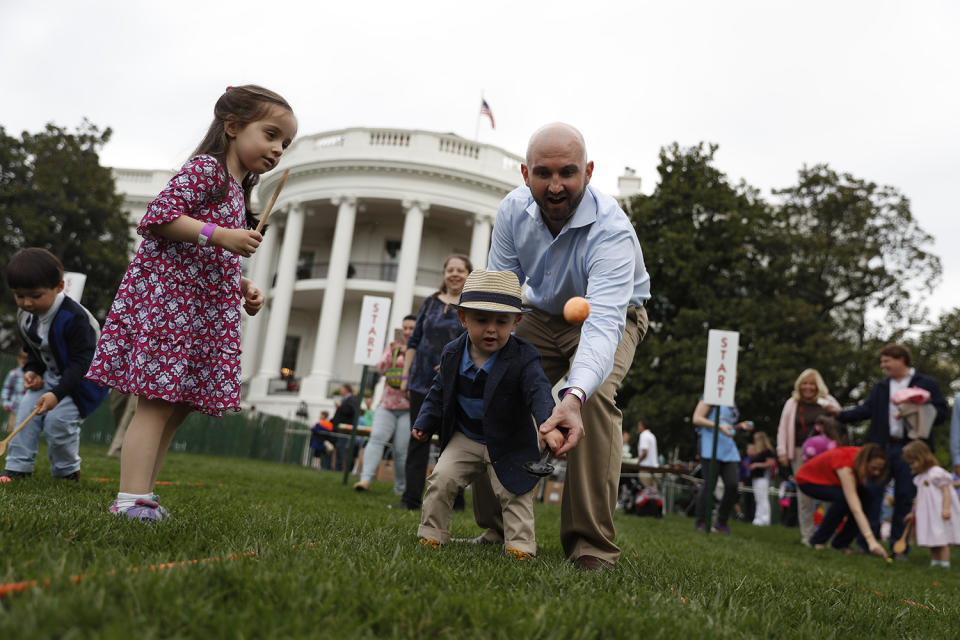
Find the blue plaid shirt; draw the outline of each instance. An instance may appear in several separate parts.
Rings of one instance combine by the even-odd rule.
[[[486,444],[483,433],[483,397],[487,378],[497,358],[499,352],[494,352],[480,368],[476,366],[469,354],[470,343],[467,339],[461,359],[457,384],[457,427],[470,439],[481,444]]]

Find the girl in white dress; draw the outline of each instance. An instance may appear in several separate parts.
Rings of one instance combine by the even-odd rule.
[[[914,513],[906,515],[905,522],[915,518],[916,527],[917,545],[931,548],[931,566],[950,567],[950,545],[960,545],[960,500],[952,488],[951,474],[939,466],[938,462],[927,445],[922,441],[916,440],[904,447],[902,457],[910,466],[915,475],[914,482],[917,488]]]

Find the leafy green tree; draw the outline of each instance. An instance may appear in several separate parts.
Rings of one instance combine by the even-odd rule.
[[[779,201],[773,211],[779,248],[774,250],[775,261],[770,265],[781,275],[784,289],[816,310],[825,325],[830,325],[834,344],[833,358],[823,373],[839,399],[855,400],[865,394],[877,376],[876,348],[897,339],[924,318],[923,300],[938,284],[942,271],[939,258],[924,248],[932,243],[932,237],[921,229],[911,213],[908,199],[893,187],[877,185],[845,173],[838,173],[823,164],[800,169],[796,186],[774,192]],[[870,314],[879,312],[882,322],[870,325]]]
[[[737,400],[743,414],[772,432],[787,389],[799,371],[795,365],[808,342],[829,341],[829,329],[816,323],[816,313],[804,300],[782,294],[779,276],[768,266],[775,260],[770,248],[777,246],[773,213],[754,189],[743,183],[731,186],[725,175],[712,165],[716,144],[682,148],[675,144],[662,150],[658,170],[661,179],[652,196],[635,196],[627,205],[641,242],[653,285],[653,297],[647,309],[651,324],[619,396],[628,424],[642,416],[659,434],[666,447],[692,445],[696,439],[690,418],[702,390],[708,329],[737,330],[741,335]]]
[[[4,268],[9,257],[24,247],[40,247],[48,249],[62,261],[66,270],[87,274],[82,302],[101,320],[105,317],[129,258],[132,247],[130,223],[110,170],[100,165],[99,152],[112,136],[109,128],[102,130],[85,119],[74,133],[49,123],[40,133],[23,132],[19,139],[9,136],[0,126],[0,221],[7,233],[0,235],[0,254]],[[0,350],[10,350],[17,340],[13,331],[16,307],[3,279],[0,300]]]
[[[941,315],[936,324],[923,332],[911,347],[914,353],[917,368],[932,376],[937,380],[945,394],[954,395],[960,392],[960,308],[956,308]]]
[[[651,196],[637,195],[625,203],[639,236],[653,284],[653,297],[647,309],[652,323],[618,398],[628,426],[642,416],[669,446],[689,447],[696,441],[690,418],[702,390],[708,329],[714,328],[740,332],[737,401],[743,415],[774,436],[782,407],[802,369],[817,367],[841,402],[857,402],[878,377],[876,350],[911,324],[922,308],[923,295],[935,285],[940,273],[939,259],[922,248],[931,240],[912,219],[906,199],[891,187],[880,187],[821,166],[800,170],[797,186],[774,193],[781,202],[768,205],[746,182],[734,185],[712,163],[717,146],[701,144],[687,149],[674,144],[660,151],[659,183]],[[881,306],[890,311],[889,325],[869,325],[868,314]]]

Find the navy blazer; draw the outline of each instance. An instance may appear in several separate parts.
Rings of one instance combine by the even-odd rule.
[[[539,479],[522,470],[523,463],[539,459],[538,428],[551,414],[555,406],[551,385],[542,368],[539,353],[529,342],[511,335],[493,364],[485,384],[483,400],[483,433],[490,458],[500,483],[513,494],[521,495],[533,489]],[[461,359],[468,337],[466,332],[445,346],[441,354],[440,367],[422,405],[413,428],[428,434],[440,433],[440,449],[444,449],[457,430],[457,381]]]
[[[841,412],[838,416],[839,420],[846,423],[859,421],[870,418],[871,422],[867,437],[867,442],[876,443],[884,447],[888,446],[890,437],[889,428],[890,378],[886,378],[874,385],[865,401],[857,407]],[[930,402],[936,409],[936,415],[934,425],[942,424],[947,418],[948,410],[945,399],[935,380],[929,376],[919,373],[915,373],[908,383],[908,387],[920,387],[930,392]],[[932,451],[934,447],[932,429],[931,434],[925,441]]]
[[[69,297],[65,297],[51,323],[48,332],[47,339],[60,373],[60,378],[51,390],[60,402],[66,395],[72,398],[78,409],[80,416],[84,418],[94,411],[108,395],[109,389],[85,378],[95,352],[100,332],[99,325],[87,309]],[[25,372],[31,371],[42,377],[47,369],[40,352],[40,346],[28,337],[26,328],[33,314],[21,309],[17,313],[17,323],[23,347],[27,354],[27,360],[23,368]]]

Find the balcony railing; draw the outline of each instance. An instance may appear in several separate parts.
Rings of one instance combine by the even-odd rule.
[[[387,282],[396,282],[399,265],[395,263],[374,263],[352,262],[348,266],[347,279],[354,279],[377,280]],[[329,267],[329,262],[316,262],[310,265],[299,265],[296,274],[297,280],[314,279],[324,279],[328,277]],[[442,270],[418,268],[415,280],[416,285],[425,286],[438,286],[442,283],[443,274]]]

